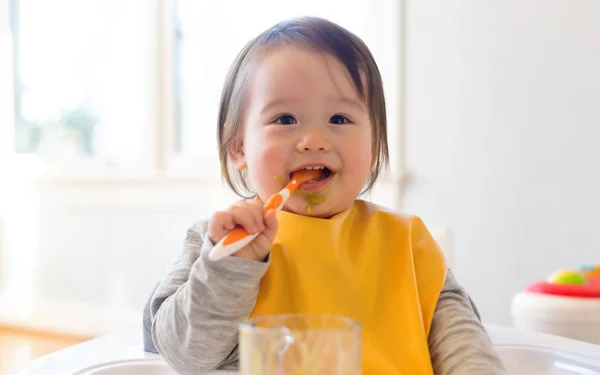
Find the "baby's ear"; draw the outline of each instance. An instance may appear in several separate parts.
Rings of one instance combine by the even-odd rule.
[[[242,139],[238,138],[233,141],[229,151],[229,156],[235,169],[239,171],[245,169],[247,165],[244,150],[243,143]]]

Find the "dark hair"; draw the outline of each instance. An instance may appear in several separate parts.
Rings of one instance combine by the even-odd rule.
[[[229,153],[239,140],[243,124],[245,99],[250,67],[262,53],[276,47],[294,45],[308,48],[334,56],[345,66],[357,91],[369,110],[373,137],[372,171],[364,191],[370,191],[381,172],[389,163],[389,152],[387,140],[387,125],[385,101],[381,76],[376,63],[370,51],[361,39],[344,28],[330,21],[316,17],[301,17],[283,21],[263,32],[245,45],[234,61],[227,75],[221,97],[218,119],[218,141],[222,175],[229,187],[238,195],[245,196],[243,192],[252,192],[247,182],[245,170],[237,171],[231,167]]]

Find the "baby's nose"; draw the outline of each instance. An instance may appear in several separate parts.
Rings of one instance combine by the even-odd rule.
[[[313,151],[328,152],[330,149],[330,145],[327,139],[325,132],[317,129],[307,130],[303,135],[297,146],[298,151],[304,152],[309,151]]]

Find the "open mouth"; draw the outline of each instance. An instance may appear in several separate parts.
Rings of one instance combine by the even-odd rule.
[[[320,170],[320,174],[318,178],[314,180],[309,181],[305,184],[309,184],[318,182],[326,180],[334,174],[332,170],[327,167],[323,166],[308,166],[301,169],[312,170]],[[291,179],[293,172],[289,174],[289,178]]]

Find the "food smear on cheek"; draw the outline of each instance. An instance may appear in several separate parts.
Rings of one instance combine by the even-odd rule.
[[[277,181],[281,184],[281,189],[285,188],[287,184],[281,176],[280,176],[277,175],[272,178]]]

